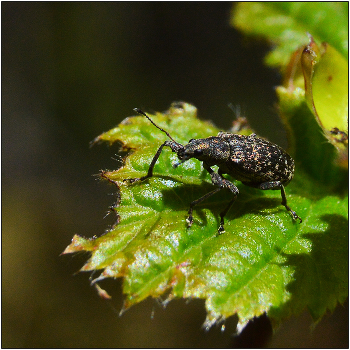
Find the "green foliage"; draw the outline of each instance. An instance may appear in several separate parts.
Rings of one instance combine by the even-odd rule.
[[[340,142],[342,138],[338,138],[332,131],[336,128],[343,132],[348,133],[348,63],[346,59],[336,51],[333,47],[326,43],[322,43],[320,47],[311,38],[310,42],[303,51],[301,55],[301,66],[305,81],[305,98],[310,108],[328,140],[337,148],[340,153],[344,153],[343,157],[347,157],[347,142]]]
[[[189,203],[212,189],[210,178],[203,170],[200,162],[191,159],[175,169],[171,166],[177,159],[170,149],[165,149],[154,169],[155,176],[141,183],[128,184],[124,179],[143,176],[147,172],[150,162],[160,145],[167,137],[142,117],[130,117],[114,129],[100,136],[98,140],[106,140],[111,143],[122,140],[124,149],[132,149],[123,166],[115,171],[103,172],[102,176],[119,185],[121,200],[117,209],[121,222],[103,236],[91,240],[75,236],[65,253],[82,250],[91,251],[92,255],[82,270],[104,270],[98,280],[108,277],[124,277],[123,289],[126,296],[125,309],[149,296],[158,297],[167,291],[167,301],[175,297],[205,298],[208,315],[205,323],[208,327],[214,323],[237,313],[241,327],[253,317],[272,310],[277,322],[288,314],[294,308],[303,309],[317,286],[326,284],[332,279],[338,294],[333,296],[330,303],[314,302],[314,315],[322,315],[321,309],[334,306],[337,300],[343,301],[346,290],[346,268],[347,254],[346,245],[338,245],[344,237],[344,224],[347,214],[347,201],[325,192],[315,196],[304,189],[313,184],[300,174],[287,188],[289,204],[305,221],[301,224],[295,222],[281,204],[280,191],[261,191],[238,184],[240,195],[227,217],[224,234],[217,236],[220,211],[230,199],[230,193],[223,192],[207,200],[194,211],[194,222],[191,228],[187,228],[186,220]],[[191,138],[205,137],[216,134],[218,130],[210,124],[197,120],[194,106],[184,104],[182,108],[172,107],[168,114],[156,114],[151,118],[182,144]],[[327,262],[327,275],[317,274],[312,280],[305,279],[304,293],[293,293],[291,288],[295,285],[295,274],[316,269],[312,254],[321,255],[325,245],[314,245],[315,240],[325,240],[337,250],[336,259],[343,265],[334,270]],[[333,226],[342,229],[333,231],[330,241],[322,237],[330,232]],[[302,256],[309,257],[307,265]]]
[[[347,57],[348,49],[348,2],[240,2],[233,9],[231,20],[232,25],[241,30],[246,34],[262,36],[277,46],[273,50],[267,57],[266,60],[269,65],[285,67],[289,60],[291,55],[299,46],[307,43],[306,33],[312,34],[316,42],[320,42],[325,41],[329,43],[345,57]]]
[[[91,252],[91,256],[81,271],[101,270],[101,274],[93,283],[109,278],[122,277],[126,309],[148,297],[163,298],[165,304],[173,298],[204,298],[208,316],[204,326],[209,327],[236,313],[239,319],[239,330],[252,318],[266,312],[275,325],[292,314],[299,313],[307,307],[316,321],[348,296],[348,218],[347,171],[335,164],[338,150],[325,137],[305,96],[305,92],[294,75],[291,82],[277,88],[281,116],[287,128],[291,153],[296,163],[295,177],[286,189],[288,203],[304,221],[300,224],[294,221],[282,205],[279,191],[262,191],[237,183],[240,193],[225,220],[225,233],[218,236],[219,214],[231,198],[229,191],[221,191],[194,209],[194,224],[188,229],[186,222],[189,203],[213,189],[210,178],[199,161],[191,159],[175,169],[171,165],[177,161],[177,156],[165,147],[155,166],[153,178],[131,184],[122,180],[144,176],[156,151],[168,137],[143,117],[128,117],[117,127],[99,136],[96,141],[119,143],[124,158],[122,167],[113,171],[103,171],[100,176],[116,186],[117,200],[114,209],[119,215],[118,223],[108,232],[100,237],[87,239],[76,235],[64,253],[71,253],[83,250]],[[327,3],[318,7],[301,3],[242,3],[236,7],[233,22],[249,33],[265,35],[271,40],[280,43],[268,60],[274,64],[286,63],[305,38],[305,32],[314,30],[317,35],[335,33],[333,23],[328,32],[320,27],[314,16],[327,25],[330,20],[320,14],[334,14],[335,9],[344,9],[344,5]],[[186,144],[191,138],[204,138],[219,133],[214,125],[196,119],[196,107],[185,103],[172,106],[166,114],[157,113],[150,117],[179,143]],[[343,53],[345,49],[341,30],[333,41],[333,46]],[[100,295],[108,297],[104,290],[98,287]],[[271,23],[280,24],[274,31]],[[342,23],[344,14],[336,18]],[[312,18],[310,29],[305,25]],[[310,80],[315,72],[312,65]],[[314,12],[321,7],[323,12]]]

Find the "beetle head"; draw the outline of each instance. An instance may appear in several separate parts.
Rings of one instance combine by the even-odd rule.
[[[204,139],[191,139],[188,144],[178,151],[177,152],[178,157],[180,161],[173,166],[176,167],[180,164],[191,158],[195,158],[201,161],[205,161],[209,164],[215,164],[224,161],[229,157],[230,153],[229,147],[226,142],[223,142],[223,140],[217,137],[211,137]]]

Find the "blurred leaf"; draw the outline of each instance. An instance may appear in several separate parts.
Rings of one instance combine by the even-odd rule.
[[[272,52],[267,56],[266,61],[269,65],[286,67],[292,53],[301,45],[306,45],[307,41],[307,33],[311,33],[317,43],[325,41],[329,43],[345,57],[347,57],[348,51],[348,2],[241,2],[232,8],[231,24],[242,31],[247,34],[264,37],[270,41],[275,46]]]
[[[315,66],[315,70],[313,76],[312,85],[313,101],[321,124],[325,130],[330,130],[335,127],[337,127],[343,131],[347,131],[348,127],[348,64],[346,59],[342,56],[332,47],[328,44],[324,44],[320,60]]]
[[[124,277],[123,290],[126,296],[125,309],[150,296],[159,298],[165,293],[165,304],[174,297],[193,298],[202,298],[206,300],[207,318],[205,324],[207,328],[236,313],[239,318],[239,330],[252,318],[267,312],[276,323],[293,313],[309,307],[316,320],[328,309],[333,309],[338,301],[344,301],[347,291],[347,246],[345,236],[347,232],[347,199],[332,194],[321,182],[314,181],[307,172],[307,164],[303,162],[305,169],[296,173],[296,177],[287,188],[288,204],[304,219],[302,224],[296,223],[281,204],[280,191],[262,191],[238,184],[240,195],[225,219],[225,234],[218,236],[219,214],[231,198],[230,194],[223,191],[205,201],[194,210],[194,223],[189,229],[185,221],[190,202],[213,189],[210,178],[199,161],[191,159],[175,169],[171,166],[177,159],[176,154],[165,148],[154,168],[154,176],[147,180],[130,184],[122,180],[145,175],[158,148],[167,138],[144,117],[129,117],[116,128],[96,138],[112,143],[118,141],[129,153],[120,169],[113,171],[105,171],[100,174],[118,187],[118,193],[114,210],[118,210],[119,222],[109,232],[98,238],[86,239],[76,235],[64,253],[84,250],[93,252],[82,271],[103,270],[94,283],[109,277]],[[183,144],[194,138],[203,138],[217,134],[218,130],[211,124],[197,120],[195,107],[187,104],[173,106],[166,114],[157,113],[151,117],[157,125],[168,131],[173,138]],[[326,273],[315,273],[312,278],[304,278],[306,274],[313,274],[319,267]],[[314,293],[321,286],[321,293]],[[313,163],[320,161],[315,157]]]
[[[347,181],[348,172],[337,165],[335,160],[338,156],[337,149],[332,146],[327,140],[306,102],[303,89],[298,88],[291,90],[280,85],[276,90],[279,100],[279,107],[280,115],[285,124],[288,128],[288,139],[290,147],[290,152],[294,157],[296,164],[296,176],[300,170],[306,175],[310,177],[311,181],[314,181],[312,190],[309,188],[313,193],[322,193],[327,187],[326,191],[342,191],[348,188]],[[298,179],[297,175],[293,181]],[[301,183],[300,186],[305,187]],[[316,182],[319,185],[315,186]]]
[[[338,152],[338,163],[347,168],[348,147],[348,63],[337,51],[328,44],[324,43],[319,47],[311,38],[310,42],[303,50],[301,56],[301,66],[305,81],[305,95],[308,105],[315,116],[325,136],[336,148]]]

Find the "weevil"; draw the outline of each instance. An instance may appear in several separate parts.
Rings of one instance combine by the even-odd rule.
[[[218,135],[202,139],[190,139],[187,145],[183,145],[174,140],[168,132],[160,127],[142,110],[135,107],[134,111],[146,117],[153,125],[166,134],[170,141],[166,141],[159,147],[150,164],[147,175],[140,178],[124,179],[131,183],[145,180],[153,176],[153,169],[164,147],[168,147],[177,154],[179,161],[172,166],[175,168],[192,157],[202,162],[204,168],[210,175],[212,184],[217,188],[190,203],[187,220],[189,228],[193,222],[193,210],[195,206],[223,189],[227,189],[232,192],[233,197],[225,208],[220,214],[220,224],[218,230],[219,235],[224,232],[224,218],[239,194],[238,188],[222,175],[227,174],[233,178],[240,181],[245,185],[263,190],[281,190],[282,204],[291,214],[294,220],[298,219],[301,223],[302,219],[288,206],[284,187],[293,179],[295,166],[294,161],[281,147],[260,137],[253,133],[248,136],[219,131]],[[219,167],[217,173],[211,167],[215,165]]]

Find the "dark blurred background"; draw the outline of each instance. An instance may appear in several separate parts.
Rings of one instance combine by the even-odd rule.
[[[154,300],[147,300],[127,311],[121,318],[118,314],[122,306],[121,280],[100,283],[114,298],[110,301],[101,300],[89,283],[89,273],[75,274],[88,258],[88,254],[59,256],[75,233],[89,237],[102,234],[113,222],[113,217],[103,218],[114,198],[111,194],[114,190],[110,185],[97,181],[94,175],[101,169],[114,169],[116,148],[102,144],[89,149],[89,142],[133,113],[132,108],[139,107],[149,112],[166,110],[173,101],[185,101],[195,104],[200,119],[211,120],[221,129],[229,129],[234,116],[227,103],[239,104],[255,131],[286,148],[285,133],[274,108],[276,100],[274,88],[280,81],[279,73],[263,65],[263,58],[269,48],[268,43],[248,40],[228,25],[232,4],[227,2],[170,2],[2,2],[2,282],[2,347],[38,348],[109,347],[228,347],[233,345],[234,318],[228,319],[225,333],[218,327],[206,332],[200,328],[205,319],[204,301],[198,300],[187,302],[183,300],[172,301],[165,310]],[[347,306],[339,306],[333,315],[326,316],[314,330],[310,333],[311,318],[307,313],[286,322],[272,338],[269,347],[345,347],[348,340]]]

